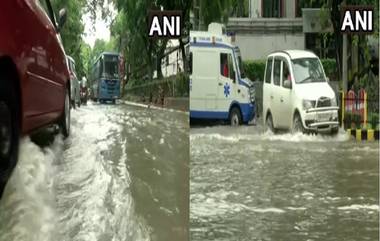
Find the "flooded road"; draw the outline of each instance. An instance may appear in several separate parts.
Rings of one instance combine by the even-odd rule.
[[[350,140],[342,133],[335,137],[330,137],[284,134],[276,135],[265,133],[258,127],[247,126],[236,128],[224,126],[192,128],[190,132],[190,181],[190,240],[261,240],[285,241],[304,240],[379,240],[379,143],[360,143]]]
[[[3,198],[0,203],[0,240],[49,240],[71,241],[80,240],[100,240],[104,241],[129,240],[185,240],[188,235],[188,163],[189,159],[188,114],[143,108],[124,104],[111,105],[90,104],[72,112],[72,123],[71,136],[64,142],[61,136],[56,136],[50,145],[44,147],[38,146],[25,137],[21,142],[19,162],[5,190]]]

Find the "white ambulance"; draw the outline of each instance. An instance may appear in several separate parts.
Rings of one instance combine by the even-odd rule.
[[[256,109],[255,98],[255,91],[251,81],[245,77],[242,67],[242,60],[240,51],[238,47],[233,45],[231,38],[225,34],[225,29],[224,25],[216,23],[211,23],[208,27],[208,31],[190,31],[190,119],[228,120],[233,126],[254,121]]]

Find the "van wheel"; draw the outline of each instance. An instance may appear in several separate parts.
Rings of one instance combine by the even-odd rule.
[[[2,197],[3,191],[8,180],[13,170],[17,163],[18,156],[19,140],[20,131],[18,109],[18,104],[16,95],[14,90],[6,86],[2,85],[0,88],[0,198]],[[2,81],[6,83],[6,80]]]
[[[305,129],[304,129],[300,115],[297,112],[294,117],[293,122],[292,133],[300,133],[298,132],[304,133],[305,131]]]
[[[339,127],[335,127],[337,128],[332,128],[331,133],[332,136],[334,136],[338,135],[339,131]]]
[[[269,130],[273,133],[277,132],[276,131],[273,125],[273,120],[271,114],[268,114],[266,120],[266,131]]]
[[[242,120],[241,116],[240,111],[237,107],[233,107],[230,113],[230,125],[233,126],[237,126],[241,125],[242,121]]]
[[[65,96],[64,108],[63,113],[60,119],[58,124],[65,138],[66,138],[69,136],[70,132],[70,123],[71,119],[70,112],[70,101],[68,93],[68,91],[66,91]]]

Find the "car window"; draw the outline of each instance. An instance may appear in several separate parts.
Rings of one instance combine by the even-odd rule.
[[[277,59],[274,60],[273,75],[273,82],[274,84],[279,86],[280,84],[280,80],[281,64],[281,60]]]
[[[326,82],[325,77],[323,72],[323,68],[320,63],[318,59],[319,58],[300,58],[302,59],[298,59],[292,60],[294,77],[296,83],[301,83],[320,82]]]
[[[55,18],[54,13],[52,9],[49,8],[51,8],[51,4],[50,1],[48,5],[48,0],[41,0],[37,1],[38,3],[38,4],[43,11],[46,15],[47,17],[54,26],[56,26],[55,22]]]
[[[273,58],[271,57],[269,58],[268,58],[266,66],[265,78],[265,82],[267,83],[271,83],[271,78],[272,68]]]
[[[291,78],[289,68],[287,61],[282,61],[282,80],[281,82],[283,87],[283,84],[286,79],[287,80],[291,80]]]
[[[46,3],[46,1],[44,0],[39,0],[38,2],[40,7],[43,9],[46,14],[48,14],[48,9]]]

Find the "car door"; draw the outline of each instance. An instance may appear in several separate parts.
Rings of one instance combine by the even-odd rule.
[[[271,110],[272,106],[270,105],[272,104],[271,101],[272,101],[271,96],[273,96],[272,84],[273,86],[272,80],[273,58],[271,55],[267,60],[265,72],[265,78],[263,86],[263,118],[264,118],[268,117],[266,115],[268,110]]]
[[[269,97],[270,97],[270,103],[272,114],[273,120],[273,124],[275,128],[280,128],[282,127],[281,122],[281,104],[280,100],[281,92],[281,61],[280,57],[276,56],[274,58],[272,80],[272,91]]]
[[[24,1],[25,6],[20,9],[19,17],[24,19],[22,22],[29,23],[23,26],[19,33],[19,38],[24,39],[25,49],[24,58],[28,58],[25,68],[27,81],[25,83],[23,103],[24,114],[28,122],[27,129],[32,129],[43,125],[52,121],[57,115],[52,114],[60,108],[57,99],[62,99],[61,103],[63,104],[62,83],[57,76],[54,52],[57,52],[57,47],[56,30],[44,8],[46,4],[45,0],[37,1]]]
[[[279,114],[281,118],[279,118],[279,125],[284,128],[288,128],[287,129],[291,127],[292,119],[292,111],[293,107],[292,98],[292,88],[293,84],[289,87],[290,86],[285,86],[284,83],[287,79],[291,83],[292,83],[292,73],[291,75],[290,65],[286,58],[282,58],[281,61],[281,86],[279,89]]]
[[[228,112],[232,101],[236,95],[235,91],[239,88],[236,88],[237,82],[237,75],[235,62],[231,51],[226,50],[219,53],[219,57],[220,61],[219,67],[220,66],[218,85],[217,98],[217,107],[218,111]]]

